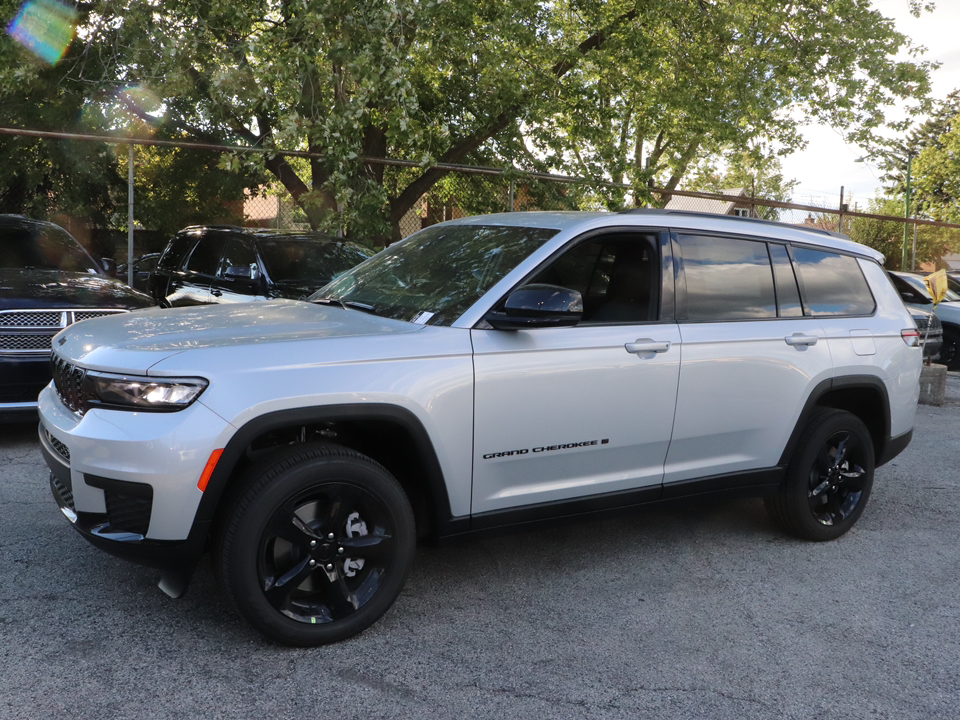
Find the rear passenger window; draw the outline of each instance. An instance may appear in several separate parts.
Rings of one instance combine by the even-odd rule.
[[[801,285],[805,314],[815,316],[844,316],[869,315],[874,312],[876,305],[856,258],[804,247],[793,247],[793,254]]]
[[[188,272],[206,275],[214,275],[217,271],[226,238],[220,234],[211,236],[204,236],[194,249],[190,257],[186,268]]]
[[[693,235],[678,235],[686,284],[686,321],[691,322],[708,322],[737,320],[777,318],[773,275],[766,243],[728,238]]]

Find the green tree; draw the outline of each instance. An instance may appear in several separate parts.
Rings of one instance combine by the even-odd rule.
[[[885,267],[892,270],[901,270],[903,231],[903,223],[892,220],[853,217],[845,229],[853,240],[873,248],[885,255]],[[916,266],[927,263],[939,263],[944,254],[955,251],[960,247],[956,233],[948,229],[918,224],[916,234]],[[903,218],[904,214],[904,199],[879,196],[870,200],[866,212],[872,214]],[[912,224],[908,228],[908,258],[912,258],[914,230]]]
[[[725,157],[710,156],[689,171],[684,188],[690,190],[717,193],[736,188],[743,188],[750,197],[789,203],[796,181],[785,179],[779,157],[760,146],[750,150],[729,152]],[[774,220],[780,218],[777,208],[756,206],[757,217]]]
[[[309,151],[318,155],[299,167],[278,153],[262,156],[263,168],[290,192],[316,228],[346,223],[351,233],[386,239],[397,234],[400,219],[449,172],[436,163],[478,163],[530,167],[631,184],[633,192],[610,196],[611,206],[645,199],[650,182],[675,189],[696,160],[766,138],[787,150],[802,146],[800,130],[804,117],[829,122],[863,144],[883,123],[883,110],[895,102],[911,111],[923,109],[929,86],[927,64],[894,60],[911,43],[864,0],[771,2],[756,0],[188,0],[170,4],[149,0],[95,0],[84,4],[78,35],[64,68],[65,79],[94,102],[105,102],[121,85],[147,88],[161,99],[160,112],[140,111],[145,121],[160,118],[168,132],[201,141]],[[36,80],[36,73],[21,64],[0,69],[0,89]],[[398,170],[363,158],[401,158],[417,162],[418,168]]]

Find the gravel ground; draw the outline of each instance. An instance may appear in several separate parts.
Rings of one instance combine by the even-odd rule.
[[[857,527],[838,541],[816,545],[784,537],[771,526],[759,501],[733,501],[683,509],[651,510],[633,517],[419,550],[414,571],[398,603],[379,623],[358,637],[325,649],[293,650],[265,642],[232,614],[205,561],[185,598],[171,601],[157,589],[155,572],[114,559],[88,545],[68,526],[51,497],[33,426],[0,427],[0,718],[227,718],[329,716],[340,718],[811,718],[947,718],[960,716],[960,477],[957,448],[960,431],[960,375],[950,374],[945,405],[919,407],[914,441],[906,452],[878,471],[872,499]]]

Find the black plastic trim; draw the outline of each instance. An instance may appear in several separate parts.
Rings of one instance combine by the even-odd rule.
[[[886,456],[886,447],[890,441],[890,429],[891,425],[889,396],[885,385],[880,378],[870,375],[852,375],[827,379],[818,384],[809,395],[788,442],[780,458],[779,465],[784,466],[788,465],[793,455],[801,434],[806,427],[812,414],[820,407],[819,402],[823,397],[832,391],[846,389],[869,389],[877,391],[882,399],[883,410],[882,423],[882,443],[880,447],[875,447],[878,468],[881,464],[880,458]]]
[[[759,497],[775,492],[785,477],[787,468],[781,466],[750,471],[725,474],[605,494],[480,513],[473,516],[468,530],[458,533],[457,537],[492,534],[496,531],[505,532],[552,526],[576,520],[589,521],[628,514],[643,506],[654,506],[713,497],[731,498],[742,497]],[[454,533],[439,538],[443,540],[453,539]]]
[[[878,456],[876,462],[877,467],[885,464],[899,455],[908,446],[912,439],[913,433],[913,429],[896,437],[887,439],[884,445],[883,451]]]
[[[306,425],[321,422],[356,420],[381,420],[395,422],[409,432],[424,463],[426,470],[426,481],[435,512],[438,531],[455,522],[452,518],[448,494],[440,465],[428,433],[413,413],[400,407],[382,404],[348,404],[294,409],[274,412],[255,418],[240,428],[229,441],[211,477],[197,511],[195,522],[212,522],[221,499],[235,468],[251,442],[257,437],[269,431],[297,425]]]
[[[120,494],[139,497],[153,497],[153,488],[150,484],[136,482],[126,481],[85,474],[84,481],[89,486],[103,490]]]

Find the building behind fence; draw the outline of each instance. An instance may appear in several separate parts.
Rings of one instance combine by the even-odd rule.
[[[484,167],[446,165],[444,180],[422,195],[398,223],[401,238],[430,225],[447,220],[484,213],[535,210],[613,210],[634,207],[629,186],[580,178]],[[922,219],[875,215],[862,212],[843,197],[841,188],[838,205],[788,203],[752,197],[746,188],[731,188],[720,194],[690,192],[652,187],[648,189],[652,205],[678,211],[711,213],[763,219],[848,233],[856,217],[907,225],[908,244],[926,229],[949,233],[960,244],[960,226]],[[199,222],[294,230],[310,230],[306,216],[279,183],[246,188],[235,197],[217,198],[219,212],[209,212],[210,202],[203,203],[208,213]],[[167,239],[167,233],[137,225],[136,196],[132,193],[130,214],[113,219],[110,227],[93,226],[86,218],[56,212],[56,200],[49,218],[62,223],[95,252],[114,248],[117,259],[161,250]],[[119,164],[129,158],[129,182],[132,189],[138,168],[137,153],[142,147],[171,147],[187,152],[240,154],[265,151],[254,149],[151,140],[134,140],[20,129],[0,128],[0,142],[8,135],[48,142],[72,141],[114,146]],[[386,173],[395,168],[421,168],[413,163],[369,158],[368,164],[387,164]],[[0,169],[0,212],[11,212],[3,203],[4,177]],[[302,152],[280,153],[298,158],[310,155]],[[887,253],[900,252],[899,241]],[[133,230],[129,226],[128,217],[135,218]]]

